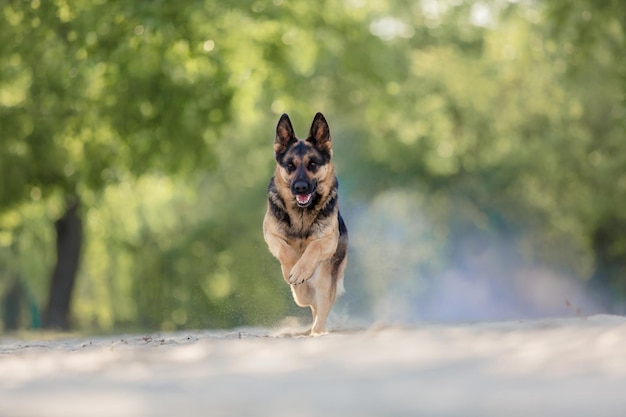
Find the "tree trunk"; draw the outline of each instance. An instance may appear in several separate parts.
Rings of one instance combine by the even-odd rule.
[[[595,258],[595,270],[588,284],[588,289],[605,313],[614,314],[626,314],[626,251],[624,247],[626,232],[626,223],[616,218],[610,218],[598,227],[593,235],[592,241]]]
[[[13,331],[18,330],[21,321],[22,305],[24,297],[24,291],[21,282],[18,277],[11,285],[3,298],[3,313],[4,331]]]
[[[82,241],[82,221],[78,212],[78,201],[69,203],[64,216],[55,222],[56,233],[57,261],[52,276],[47,307],[44,316],[44,328],[66,330],[70,329],[69,314],[72,293],[79,264]]]

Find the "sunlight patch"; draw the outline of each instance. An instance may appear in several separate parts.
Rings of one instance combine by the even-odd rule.
[[[388,41],[398,37],[405,38],[410,38],[414,35],[414,31],[413,27],[397,18],[387,16],[371,23],[369,29],[372,34],[384,40]]]

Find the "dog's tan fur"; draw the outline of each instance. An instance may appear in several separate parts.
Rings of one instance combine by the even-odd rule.
[[[314,119],[308,138],[304,140],[297,140],[287,114],[283,115],[278,123],[274,148],[277,165],[268,189],[268,206],[263,225],[264,237],[271,253],[280,261],[283,278],[290,284],[295,302],[300,306],[308,306],[312,309],[313,321],[311,335],[326,334],[326,319],[338,293],[343,289],[343,277],[346,263],[348,238],[346,229],[338,209],[337,198],[338,185],[333,164],[330,160],[332,153],[332,143],[327,123],[319,112]],[[309,205],[304,207],[295,200],[294,181],[309,185],[308,191],[312,190]]]

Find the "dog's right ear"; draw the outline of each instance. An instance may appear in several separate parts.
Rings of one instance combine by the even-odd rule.
[[[332,141],[328,124],[322,113],[318,112],[315,116],[313,121],[307,141],[311,143],[329,159],[332,157]]]
[[[276,131],[276,137],[274,147],[275,154],[277,155],[285,152],[292,143],[297,142],[293,127],[287,114],[283,114],[280,119],[277,126]]]

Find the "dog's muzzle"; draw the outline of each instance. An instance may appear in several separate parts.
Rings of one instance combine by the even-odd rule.
[[[298,206],[303,207],[307,207],[311,203],[314,190],[312,185],[308,182],[299,180],[301,181],[295,181],[292,186],[292,191],[295,196]]]

